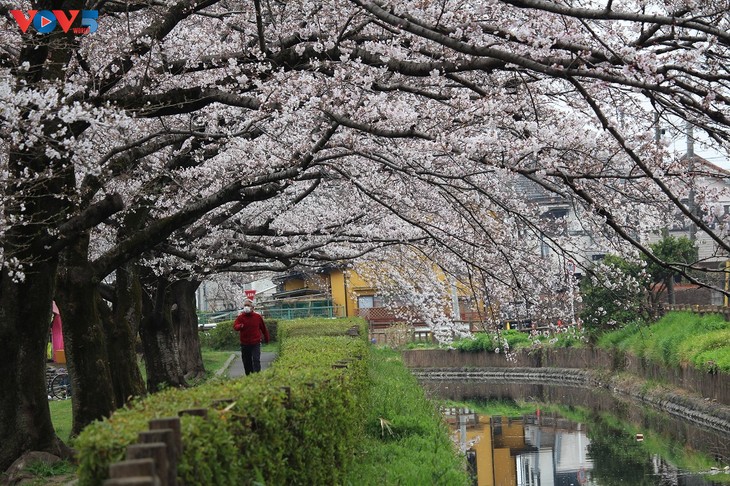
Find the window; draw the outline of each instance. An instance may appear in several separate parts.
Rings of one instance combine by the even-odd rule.
[[[550,247],[543,237],[541,237],[540,245],[541,257],[543,258],[547,258],[550,254]]]
[[[553,208],[542,214],[542,219],[545,226],[545,233],[551,236],[563,235],[567,230],[568,209],[564,208]]]
[[[361,309],[373,308],[375,305],[375,301],[374,296],[358,296],[358,308]]]

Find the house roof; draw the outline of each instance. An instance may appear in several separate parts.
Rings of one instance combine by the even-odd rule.
[[[702,157],[695,155],[690,157],[686,154],[679,159],[683,161],[692,161],[699,166],[694,167],[692,171],[695,175],[704,175],[714,177],[730,177],[730,171],[710,162]]]

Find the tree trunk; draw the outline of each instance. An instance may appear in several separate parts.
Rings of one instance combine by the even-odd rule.
[[[46,349],[51,318],[51,301],[53,292],[56,266],[55,261],[40,261],[26,271],[24,281],[15,283],[5,267],[0,274],[0,366],[3,383],[0,401],[0,471],[4,471],[26,451],[45,451],[68,458],[68,449],[55,434],[48,405],[45,373],[46,363]]]
[[[669,304],[676,304],[676,298],[674,282],[674,278],[675,277],[671,276],[666,279],[665,283],[667,291],[667,298]]]
[[[58,262],[58,256],[47,251],[47,246],[55,237],[55,229],[66,219],[68,204],[62,197],[71,186],[63,167],[70,161],[61,159],[51,159],[45,155],[45,143],[3,147],[10,154],[6,160],[0,221],[3,226],[2,251],[0,258],[0,373],[3,380],[0,407],[0,472],[5,469],[26,451],[45,451],[64,456],[68,448],[55,434],[48,407],[46,377],[46,356]],[[24,48],[24,58],[33,66],[43,65],[46,51],[31,43]],[[32,83],[38,79],[28,79]]]
[[[170,291],[174,305],[174,309],[172,313],[173,323],[176,329],[177,342],[180,353],[180,362],[183,374],[187,380],[204,377],[205,371],[200,346],[198,330],[198,321],[196,307],[195,293],[200,284],[200,281],[178,280],[172,284]]]
[[[56,299],[63,321],[64,344],[68,363],[69,376],[73,392],[73,418],[72,435],[78,434],[85,426],[94,421],[110,415],[115,408],[109,357],[107,350],[107,342],[98,307],[100,297],[96,280],[89,270],[88,252],[89,232],[63,251],[58,276],[58,287],[56,293]]]
[[[135,349],[136,333],[136,326],[131,325],[126,318],[138,310],[140,303],[132,303],[133,309],[127,312],[123,309],[119,309],[119,301],[115,302],[114,313],[104,301],[100,299],[98,306],[101,312],[102,321],[107,339],[107,351],[111,365],[111,375],[115,406],[117,408],[124,406],[131,398],[143,395],[145,391],[144,382],[139,368]],[[117,273],[117,286],[126,284],[123,277],[120,283],[120,273],[125,273],[120,269]],[[132,323],[138,323],[139,315],[138,313]],[[137,299],[141,299],[141,295],[137,294]],[[117,290],[116,295],[121,294]],[[135,333],[131,330],[135,327]]]
[[[187,386],[180,364],[177,340],[174,334],[171,315],[172,300],[168,296],[169,281],[159,276],[151,287],[153,291],[143,293],[143,318],[141,322],[140,331],[147,374],[147,387],[150,392],[155,392],[166,387],[176,387]]]

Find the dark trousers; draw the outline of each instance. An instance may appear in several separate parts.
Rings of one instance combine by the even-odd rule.
[[[261,345],[259,344],[245,345],[247,344],[241,344],[241,352],[244,369],[246,375],[261,371],[260,357],[261,355]]]

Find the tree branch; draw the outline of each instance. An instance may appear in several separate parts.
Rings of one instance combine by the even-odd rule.
[[[230,106],[235,106],[255,110],[260,109],[260,103],[253,97],[240,96],[215,89],[208,89],[199,87],[172,89],[164,93],[140,96],[136,93],[132,94],[128,93],[120,94],[116,93],[109,99],[119,106],[144,117],[155,117],[195,112],[208,105],[216,102]]]
[[[102,200],[92,205],[82,212],[59,226],[57,233],[54,237],[48,236],[37,242],[40,248],[44,247],[54,255],[73,242],[87,230],[97,225],[115,213],[124,209],[124,202],[122,198],[119,194],[109,194]]]

